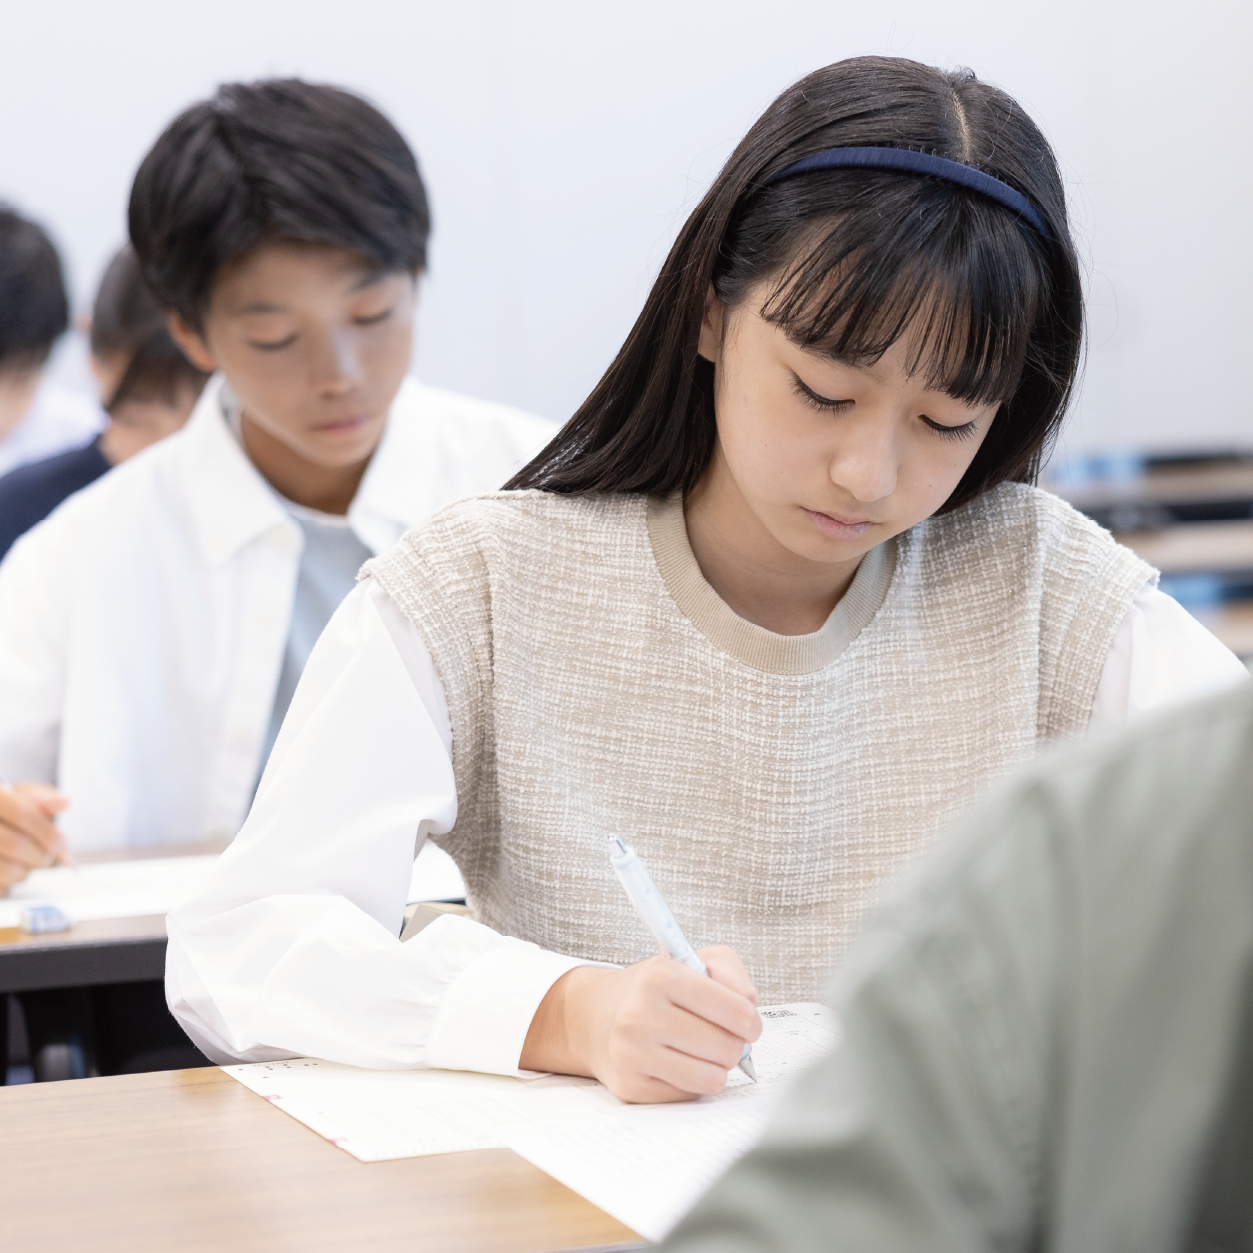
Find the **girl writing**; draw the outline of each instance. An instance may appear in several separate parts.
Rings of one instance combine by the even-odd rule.
[[[909,861],[960,806],[1044,741],[1081,733],[1091,720],[1236,680],[1244,668],[1153,586],[1155,572],[1062,502],[1030,485],[1074,387],[1082,340],[1081,284],[1056,163],[1040,132],[1012,98],[966,75],[875,57],[827,66],[786,91],[749,131],[681,232],[625,345],[585,405],[505,492],[454,504],[376,561],[325,631],[297,692],[248,821],[203,894],[171,917],[167,992],[190,1034],[211,1056],[256,1060],[303,1053],[371,1066],[440,1066],[514,1073],[517,1067],[594,1074],[627,1100],[662,1100],[718,1090],[758,1028],[753,1002],[810,999],[882,880]],[[605,860],[608,832],[633,842],[714,977],[656,956]],[[402,946],[397,940],[414,851],[430,835],[459,861],[476,921],[445,917]]]

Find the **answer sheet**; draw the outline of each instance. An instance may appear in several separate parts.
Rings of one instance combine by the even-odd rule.
[[[141,859],[86,864],[78,868],[58,867],[36,870],[0,900],[0,927],[19,927],[22,908],[37,904],[57,904],[74,922],[166,914],[196,891],[204,876],[217,861],[219,854]],[[464,883],[453,859],[428,840],[415,862],[407,897],[408,902],[456,900],[465,897]]]
[[[373,1071],[309,1059],[223,1067],[227,1073],[363,1162],[495,1147],[511,1148],[651,1241],[661,1239],[714,1179],[755,1142],[783,1085],[833,1046],[839,1035],[834,1014],[824,1006],[804,1004],[762,1009],[763,1033],[753,1050],[758,1083],[734,1070],[723,1093],[682,1105],[626,1105],[593,1080],[551,1075],[522,1079],[452,1071]]]

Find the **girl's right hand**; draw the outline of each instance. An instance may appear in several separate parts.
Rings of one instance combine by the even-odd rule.
[[[52,786],[36,783],[24,783],[11,787],[0,786],[0,895],[25,878],[32,869],[48,867],[67,853],[64,838],[53,823],[53,818],[69,804],[68,799]]]
[[[729,947],[717,946],[699,951],[710,976],[701,975],[669,957],[659,956],[627,968],[579,967],[566,973],[551,987],[532,1020],[519,1063],[521,1068],[593,1076],[623,1101],[641,1103],[674,1102],[722,1091],[729,1071],[739,1063],[744,1043],[755,1041],[761,1033],[756,990],[738,957]]]

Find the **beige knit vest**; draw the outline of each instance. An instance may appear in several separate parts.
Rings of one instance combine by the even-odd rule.
[[[1154,571],[1059,499],[1026,485],[1006,485],[948,516],[927,521],[871,552],[823,629],[809,636],[780,636],[738,618],[704,580],[687,541],[681,502],[628,495],[576,498],[531,491],[475,497],[446,508],[366,568],[421,631],[442,679],[451,715],[459,818],[440,844],[458,861],[477,918],[496,929],[562,952],[626,965],[656,951],[609,868],[604,836],[619,832],[634,844],[693,945],[728,943],[743,957],[765,1003],[813,999],[880,883],[910,861],[957,810],[1045,741],[1082,732],[1117,624]]]

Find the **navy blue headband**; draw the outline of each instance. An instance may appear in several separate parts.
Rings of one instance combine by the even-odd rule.
[[[1035,206],[1022,194],[1006,183],[973,167],[952,160],[913,150],[883,147],[834,147],[812,154],[788,166],[769,180],[770,185],[793,175],[819,170],[842,168],[887,169],[932,176],[971,189],[1016,212],[1046,238],[1050,238],[1050,233]]]

